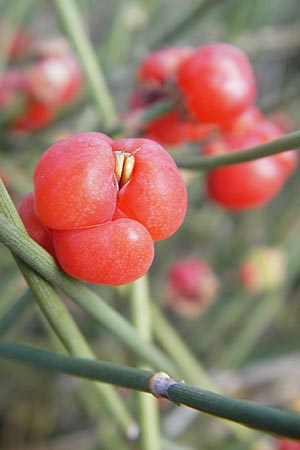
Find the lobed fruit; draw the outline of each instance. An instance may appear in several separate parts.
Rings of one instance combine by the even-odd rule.
[[[46,248],[42,232],[49,233],[57,261],[68,274],[85,281],[116,285],[130,282],[144,274],[150,268],[154,255],[154,241],[166,238],[173,234],[181,224],[185,215],[187,204],[187,195],[185,185],[173,160],[163,147],[152,141],[145,139],[125,139],[113,142],[107,135],[95,132],[86,132],[69,137],[54,144],[41,156],[36,166],[34,176],[34,194],[24,199],[20,207],[20,212],[30,235]]]

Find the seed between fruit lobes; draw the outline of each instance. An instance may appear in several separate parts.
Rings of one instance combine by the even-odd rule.
[[[114,151],[115,161],[116,159],[115,170],[115,174],[120,190],[127,182],[131,178],[135,162],[135,159],[134,154],[129,153],[122,151]]]

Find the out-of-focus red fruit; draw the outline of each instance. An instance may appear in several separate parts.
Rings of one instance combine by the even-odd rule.
[[[223,123],[221,128],[222,132],[231,133],[237,133],[246,131],[250,129],[254,129],[258,122],[263,121],[264,117],[262,113],[259,109],[254,106],[251,107],[236,117],[232,120],[229,119],[228,121]]]
[[[298,440],[298,442],[286,439],[278,439],[277,442],[276,450],[300,450],[300,443]]]
[[[137,75],[138,82],[142,84],[161,84],[167,81],[168,77],[175,75],[177,69],[181,63],[185,60],[193,53],[193,49],[188,47],[167,47],[151,52],[141,63]]]
[[[207,137],[215,129],[214,125],[208,124],[202,124],[194,122],[183,121],[178,111],[172,111],[146,125],[146,133],[148,138],[156,140],[162,144],[171,145],[178,145],[185,142],[198,141]]]
[[[260,293],[278,288],[282,285],[286,277],[286,265],[287,265],[285,252],[282,249],[274,247],[259,246],[250,250],[240,265],[239,270],[239,275],[241,283],[246,290],[251,293]]]
[[[254,103],[256,95],[256,83],[254,73],[250,63],[246,55],[238,48],[232,45],[223,43],[203,45],[197,49],[186,59],[180,64],[177,74],[178,85],[182,93],[186,103],[187,108],[198,120],[221,125],[238,116],[251,107]]]
[[[208,195],[214,201],[226,208],[232,210],[244,210],[261,206],[265,204],[273,198],[281,189],[286,178],[281,166],[275,156],[270,156],[242,163],[230,165],[214,169],[207,173],[205,182]],[[208,144],[204,149],[203,154],[210,156],[224,154],[241,150],[259,145],[263,143],[263,139],[251,132],[243,133],[231,134],[215,140]]]
[[[20,132],[30,132],[35,131],[51,123],[55,115],[55,112],[53,108],[49,107],[49,105],[32,100],[28,100],[22,113],[12,120],[10,125],[12,130]]]
[[[76,59],[71,54],[64,54],[62,55],[50,55],[37,60],[27,69],[26,74],[29,92],[32,97],[38,102],[57,107],[61,107],[70,103],[78,97],[81,91],[83,81],[81,69]]]
[[[2,76],[0,80],[0,109],[4,111],[10,110],[11,112],[15,111],[23,104],[26,94],[27,87],[26,83],[26,79],[23,73],[20,69],[11,68],[5,71]]]
[[[216,276],[210,266],[204,260],[193,258],[188,258],[179,261],[172,265],[167,275],[165,294],[165,302],[168,307],[180,315],[191,318],[198,315],[206,309],[214,300],[218,292],[219,284]]]

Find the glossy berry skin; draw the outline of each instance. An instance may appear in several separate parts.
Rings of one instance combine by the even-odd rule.
[[[177,70],[178,66],[192,54],[193,49],[186,47],[167,47],[152,52],[145,58],[144,58],[139,67],[137,75],[137,79],[140,84],[161,84],[166,82],[169,77],[173,77]]]
[[[130,181],[121,188],[118,194],[118,200],[117,205],[119,209],[129,217],[138,221],[145,226],[155,241],[164,239],[172,235],[179,228],[186,214],[187,200],[187,194],[185,186],[179,171],[172,158],[159,144],[147,139],[121,139],[113,143],[113,150],[122,150],[129,153],[134,154],[135,160],[134,170]]]
[[[185,186],[179,171],[171,157],[165,149],[155,142],[145,139],[125,139],[113,142],[107,135],[95,132],[87,132],[72,136],[54,144],[42,155],[36,166],[34,177],[34,210],[43,226],[50,230],[56,258],[61,267],[70,275],[89,282],[117,285],[127,283],[138,278],[148,270],[152,262],[154,254],[154,241],[166,238],[174,233],[183,221],[187,205],[187,195]]]
[[[182,93],[189,111],[194,114],[197,119],[203,122],[215,123],[220,125],[225,121],[232,119],[251,107],[255,101],[256,93],[256,83],[253,71],[249,61],[245,54],[238,48],[229,44],[210,44],[202,46],[195,50],[193,54],[180,65],[178,69],[177,78],[178,86]]]
[[[226,166],[214,169],[209,172],[206,177],[206,189],[209,197],[216,202],[226,208],[232,210],[241,210],[255,208],[265,204],[273,198],[281,189],[285,180],[285,176],[277,160],[274,156],[270,156],[243,163]],[[226,136],[211,142],[204,150],[205,155],[216,155],[240,150],[258,145],[262,143],[261,139],[251,133],[243,133],[241,134]]]
[[[53,231],[53,240],[57,257],[61,266],[66,272],[74,277],[90,282],[113,285],[118,285],[127,283],[142,276],[149,268],[152,262],[154,255],[154,248],[153,241],[149,233],[142,224],[132,219],[125,218],[111,221],[92,227],[77,230],[67,231]]]
[[[110,145],[103,139],[102,135],[92,132],[87,132],[67,138],[52,145],[41,157],[36,166],[34,174],[34,184],[35,206],[38,216],[44,225],[50,228],[60,230],[69,230],[99,224],[111,220],[115,210],[117,194],[117,187],[114,173],[115,159]]]
[[[165,302],[168,307],[180,315],[187,317],[193,317],[204,311],[212,302],[216,296],[218,289],[218,281],[216,276],[210,266],[203,260],[195,258],[187,258],[178,261],[172,265],[168,272],[165,293]]]
[[[51,233],[41,222],[38,218],[35,211],[34,206],[34,198],[33,193],[28,193],[22,199],[18,208],[18,212],[27,231],[31,238],[35,240],[39,244],[46,250],[54,256],[54,247],[52,241]]]

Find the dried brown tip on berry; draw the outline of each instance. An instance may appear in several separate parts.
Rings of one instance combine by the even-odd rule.
[[[114,151],[115,161],[116,161],[115,166],[115,173],[119,186],[120,189],[128,182],[131,177],[133,170],[135,162],[135,159],[133,154],[122,151]]]

